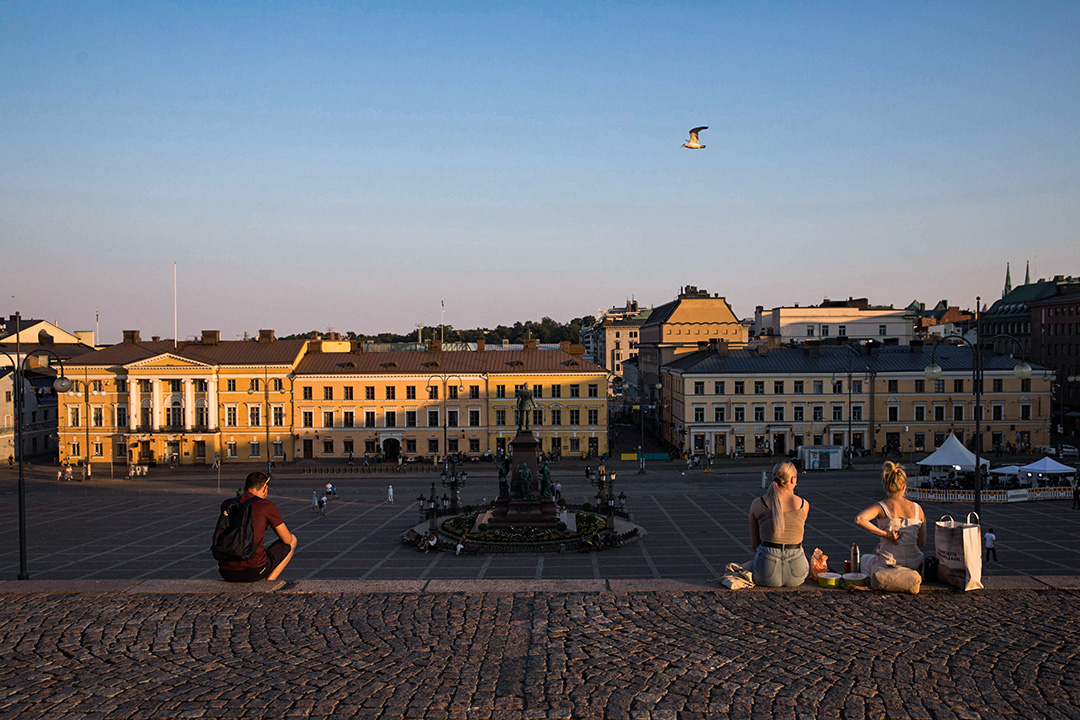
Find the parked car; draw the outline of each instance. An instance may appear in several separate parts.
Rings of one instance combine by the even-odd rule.
[[[1061,457],[1074,457],[1072,458],[1080,457],[1080,452],[1075,446],[1069,445],[1061,445]]]

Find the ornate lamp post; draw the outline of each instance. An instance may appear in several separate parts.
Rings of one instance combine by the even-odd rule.
[[[25,481],[23,463],[24,392],[23,383],[25,372],[25,363],[33,354],[44,353],[55,359],[60,368],[60,375],[52,384],[57,393],[68,392],[72,383],[63,375],[63,364],[59,356],[51,351],[39,349],[23,358],[21,354],[20,332],[21,328],[21,314],[16,312],[16,358],[0,350],[12,363],[14,386],[16,445],[15,452],[18,462],[18,482],[17,486],[18,504],[19,572],[17,576],[18,580],[28,580],[26,548],[26,504]]]
[[[450,512],[456,514],[459,510],[459,506],[458,497],[460,488],[465,486],[467,479],[467,471],[462,471],[458,472],[456,469],[456,464],[453,460],[449,460],[440,473],[441,484],[445,487],[449,488],[449,508]]]
[[[74,397],[82,397],[84,410],[82,421],[85,431],[85,446],[83,454],[83,473],[84,479],[90,479],[92,474],[90,464],[90,413],[89,398],[92,393],[95,397],[104,394],[91,385],[87,378],[87,370],[84,365],[84,380],[70,380],[65,378],[68,387],[67,394]]]
[[[982,414],[981,397],[984,372],[982,362],[980,330],[981,312],[980,313],[981,297],[976,297],[975,340],[974,344],[959,335],[946,335],[942,340],[955,340],[972,350],[972,376],[975,404],[974,415],[975,435],[974,439],[975,471],[974,509],[976,513],[981,515],[981,493],[983,479],[981,465],[981,452],[982,448],[981,425]],[[933,381],[940,380],[943,370],[935,361],[937,346],[935,346],[930,365],[923,370],[926,378]],[[1030,379],[1033,368],[1026,362],[1020,362],[1013,369],[1014,376],[1022,380]],[[1023,353],[1023,345],[1016,338],[1009,335],[996,335],[987,339],[991,341],[1001,338],[1007,338],[1017,345]]]
[[[428,510],[430,518],[429,523],[429,530],[433,535],[437,533],[438,519],[438,512],[439,502],[434,483],[432,483],[430,496],[428,499]]]

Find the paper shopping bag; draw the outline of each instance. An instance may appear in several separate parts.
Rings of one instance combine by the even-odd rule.
[[[937,575],[941,581],[966,591],[984,588],[981,582],[982,559],[981,530],[978,515],[969,512],[966,522],[955,521],[951,516],[943,516],[935,525],[935,546],[939,564]],[[975,522],[971,522],[974,515]]]

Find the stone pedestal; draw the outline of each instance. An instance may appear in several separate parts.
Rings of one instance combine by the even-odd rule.
[[[501,529],[518,526],[553,528],[560,522],[556,506],[553,499],[540,497],[541,482],[537,460],[537,454],[539,443],[529,430],[523,430],[518,433],[510,443],[512,449],[510,483],[510,497],[501,497],[496,500],[488,519],[488,527]],[[515,496],[515,489],[520,487],[520,466],[527,466],[532,478],[528,493],[533,499],[525,499]]]

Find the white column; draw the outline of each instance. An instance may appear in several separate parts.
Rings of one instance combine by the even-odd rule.
[[[218,379],[216,375],[208,381],[208,394],[207,398],[208,408],[208,417],[209,427],[216,430],[219,426],[218,410],[219,412],[218,389]]]
[[[188,378],[183,380],[184,392],[184,422],[185,430],[190,432],[193,427],[193,419],[195,407],[194,398],[194,384],[192,379]]]
[[[151,418],[152,431],[160,431],[162,423],[161,407],[162,403],[161,392],[161,381],[155,378],[151,380],[152,395],[151,414]]]
[[[128,426],[130,432],[135,432],[138,426],[141,400],[139,389],[139,381],[128,376]]]

